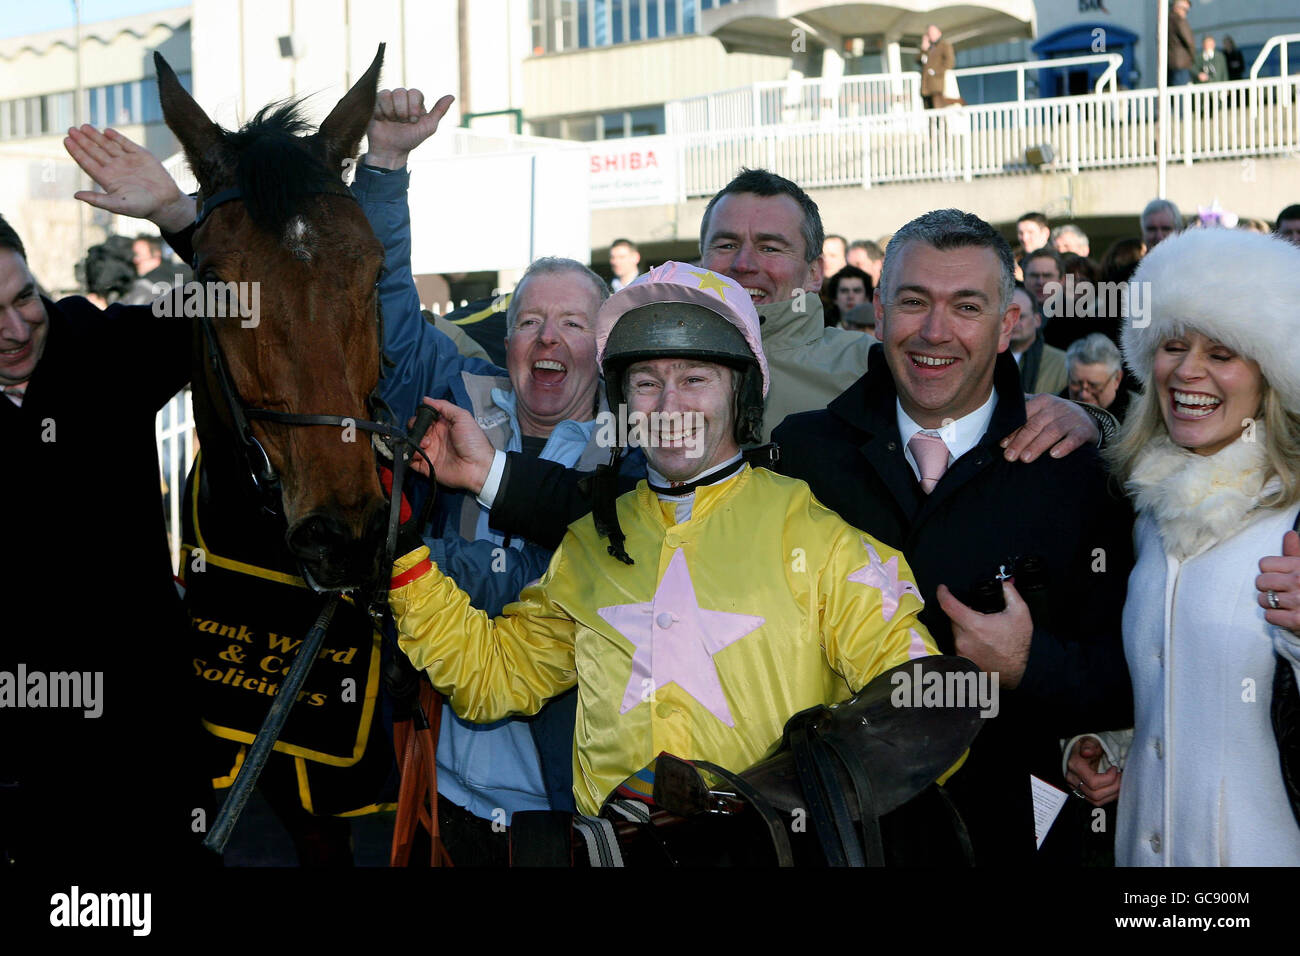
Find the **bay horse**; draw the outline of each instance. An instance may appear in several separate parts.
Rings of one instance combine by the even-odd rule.
[[[378,479],[371,445],[340,428],[301,426],[251,416],[242,423],[227,400],[220,364],[209,361],[214,351],[221,356],[237,406],[301,415],[327,414],[363,423],[381,371],[376,282],[383,265],[383,250],[341,178],[347,163],[354,160],[373,112],[383,47],[372,64],[312,135],[296,103],[266,107],[238,132],[226,132],[208,118],[160,55],[156,57],[162,114],[182,146],[200,188],[199,225],[193,237],[195,279],[203,286],[234,283],[244,306],[256,304],[258,315],[207,315],[215,343],[196,335],[194,398],[196,424],[211,468],[221,451],[243,441],[241,426],[249,430],[252,470],[264,496],[277,492],[286,526],[284,545],[323,590],[372,586],[386,569],[380,567],[386,501]]]
[[[193,669],[214,767],[236,770],[290,669],[298,645],[319,608],[315,591],[352,594],[338,605],[312,671],[261,778],[260,788],[293,837],[303,864],[349,864],[348,825],[328,817],[372,809],[381,784],[392,776],[393,756],[379,703],[381,640],[367,606],[386,595],[388,503],[378,477],[371,433],[394,438],[393,428],[371,421],[381,369],[381,331],[376,287],[385,252],[343,180],[374,112],[383,45],[368,69],[313,132],[296,101],[268,105],[238,131],[224,131],[205,114],[160,54],[155,54],[162,114],[184,150],[200,189],[193,244],[195,278],[204,296],[194,341],[192,391],[202,457],[189,476],[184,509],[184,576],[194,652]]]

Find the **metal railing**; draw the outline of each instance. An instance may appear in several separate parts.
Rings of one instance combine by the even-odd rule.
[[[668,134],[686,135],[714,131],[893,115],[922,109],[919,72],[893,73],[759,82],[743,87],[671,101],[665,105],[665,129]],[[1114,52],[1053,59],[1039,60],[957,69],[951,72],[959,80],[965,77],[1016,74],[1017,102],[1025,102],[1027,72],[1085,65],[1106,64],[1095,85],[1095,92],[1115,91],[1122,57]]]
[[[1288,34],[1271,37],[1261,49],[1252,65],[1249,76],[1251,80],[1257,79],[1259,73],[1267,60],[1273,49],[1280,48],[1279,75],[1285,77],[1288,73],[1288,54],[1290,42],[1300,42],[1300,34]]]
[[[665,129],[668,134],[686,135],[726,129],[844,120],[921,108],[919,73],[880,74],[758,82],[745,87],[671,101],[665,104]]]
[[[1300,77],[1294,76],[1178,87],[1168,91],[1164,109],[1160,109],[1157,90],[1145,89],[857,118],[831,123],[808,123],[695,133],[675,138],[686,196],[710,196],[723,187],[742,165],[766,167],[807,187],[864,186],[893,182],[964,179],[1041,170],[1077,172],[1081,169],[1156,163],[1160,115],[1169,117],[1169,161],[1190,164],[1196,161],[1300,152]],[[1029,165],[1027,150],[1044,145],[1051,146],[1052,159],[1038,167]]]
[[[956,69],[950,72],[960,81],[962,77],[995,75],[1002,73],[1015,73],[1017,78],[1017,102],[1026,102],[1026,72],[1032,70],[1037,71],[1064,67],[1104,63],[1108,64],[1095,82],[1094,92],[1100,94],[1108,88],[1110,92],[1116,92],[1118,71],[1123,61],[1122,55],[1114,53],[1101,53],[1054,59],[1050,59]]]

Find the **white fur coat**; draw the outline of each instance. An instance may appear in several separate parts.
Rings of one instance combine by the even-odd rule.
[[[1282,539],[1296,518],[1297,508],[1259,509],[1256,503],[1275,486],[1263,482],[1262,435],[1257,444],[1238,441],[1214,456],[1193,456],[1168,442],[1153,442],[1136,469],[1132,486],[1140,516],[1137,528],[1137,562],[1131,575],[1123,622],[1125,650],[1134,686],[1136,726],[1124,773],[1118,815],[1116,862],[1121,865],[1300,865],[1300,834],[1284,789],[1269,712],[1276,646],[1296,666],[1300,652],[1293,634],[1267,624],[1254,585],[1260,557],[1281,553]]]

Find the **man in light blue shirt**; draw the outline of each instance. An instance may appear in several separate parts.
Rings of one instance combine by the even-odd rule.
[[[518,284],[507,311],[507,369],[460,355],[452,341],[423,319],[411,271],[407,154],[435,131],[440,112],[426,113],[418,91],[382,91],[353,189],[385,247],[386,270],[379,284],[386,354],[395,364],[380,383],[381,395],[401,422],[413,415],[424,397],[447,400],[471,411],[497,452],[478,495],[442,494],[432,533],[424,538],[434,561],[470,595],[475,606],[497,615],[528,582],[541,576],[550,560],[550,550],[494,532],[488,523],[492,497],[505,469],[505,451],[521,452],[587,471],[610,456],[598,443],[599,376],[595,358],[594,316],[609,293],[602,279],[575,260],[546,258],[535,261]],[[444,710],[437,756],[443,837],[457,865],[504,863],[505,827],[516,810],[570,809],[573,702],[560,697],[533,719],[509,719],[488,725],[471,724]],[[535,738],[550,759],[542,760]]]

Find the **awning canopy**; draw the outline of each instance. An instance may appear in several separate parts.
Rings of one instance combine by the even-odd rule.
[[[790,53],[792,30],[805,29],[810,39],[828,48],[841,49],[845,37],[879,37],[886,43],[906,37],[919,38],[931,23],[937,24],[948,41],[958,48],[1034,36],[1035,14],[1033,0],[902,0],[892,3],[828,3],[824,0],[738,0],[700,13],[700,34],[716,36],[729,52]]]
[[[1133,46],[1140,38],[1132,31],[1116,25],[1101,23],[1083,23],[1061,28],[1042,38],[1032,46],[1032,50],[1038,57],[1049,58],[1055,56],[1071,56],[1089,52],[1095,44],[1099,30],[1104,37],[1107,49],[1123,46]]]

